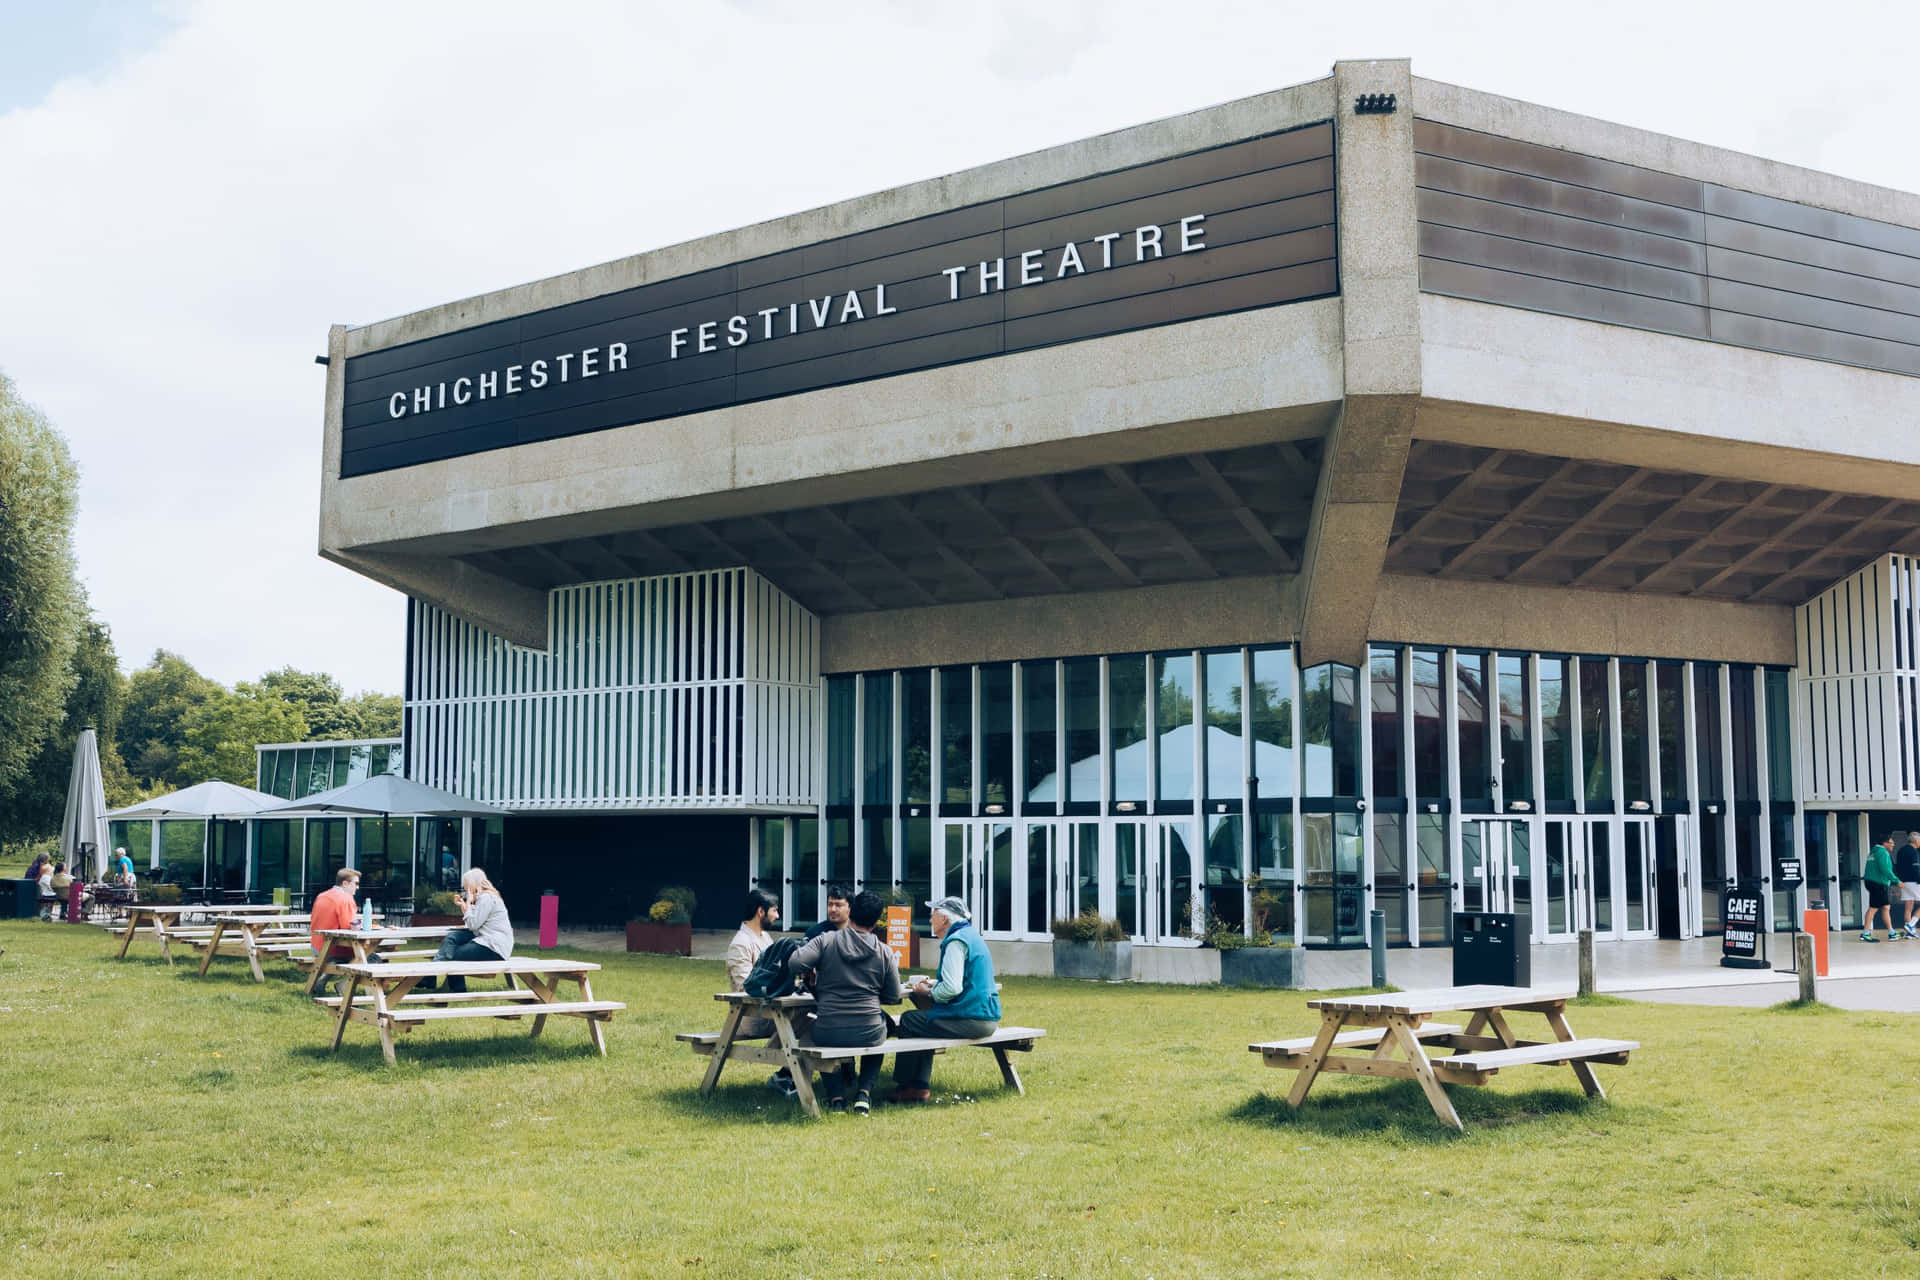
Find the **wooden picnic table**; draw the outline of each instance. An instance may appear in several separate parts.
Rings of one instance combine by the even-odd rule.
[[[865,1056],[920,1052],[945,1053],[949,1048],[976,1047],[991,1049],[1007,1086],[1022,1096],[1025,1089],[1007,1053],[1032,1051],[1035,1041],[1047,1034],[1042,1028],[1000,1027],[990,1036],[973,1039],[921,1038],[891,1038],[876,1046],[847,1048],[816,1046],[806,1042],[796,1025],[814,1010],[814,996],[804,993],[761,999],[739,992],[717,992],[715,999],[729,1005],[721,1032],[681,1032],[675,1039],[688,1043],[695,1053],[711,1057],[699,1091],[703,1097],[711,1094],[727,1061],[746,1061],[788,1069],[805,1113],[818,1119],[821,1112],[811,1084],[811,1074],[826,1064]],[[764,1039],[741,1035],[742,1028],[758,1018],[770,1021],[774,1030]]]
[[[274,904],[236,905],[180,904],[136,904],[129,905],[116,958],[124,958],[135,936],[143,924],[151,926],[163,958],[171,965],[172,961],[170,942],[190,940],[190,931],[182,927],[188,917],[202,918],[214,915],[279,914],[287,911],[286,907]]]
[[[406,944],[443,940],[456,926],[441,925],[370,929],[363,927],[319,930],[328,941],[327,952],[331,953],[334,945],[343,944],[351,948],[351,961],[337,961],[317,955],[310,961],[311,969],[305,989],[309,995],[314,995],[325,978],[336,973],[344,963],[369,964],[375,954],[384,954],[390,958]],[[407,959],[429,959],[437,947],[431,950],[411,951],[405,953]]]
[[[1298,1071],[1287,1101],[1297,1109],[1322,1072],[1417,1080],[1438,1118],[1458,1131],[1464,1128],[1442,1085],[1483,1085],[1504,1066],[1568,1064],[1588,1097],[1606,1097],[1591,1067],[1595,1062],[1624,1066],[1638,1041],[1576,1038],[1567,1021],[1564,1009],[1574,992],[1485,985],[1325,998],[1306,1002],[1321,1014],[1321,1030],[1313,1037],[1250,1044],[1269,1066]],[[1542,1014],[1555,1038],[1550,1041],[1518,1040],[1505,1016],[1513,1011]],[[1430,1022],[1433,1013],[1461,1011],[1473,1015],[1465,1027]],[[1452,1057],[1429,1057],[1427,1046],[1453,1049]]]
[[[395,1063],[394,1031],[406,1032],[425,1022],[456,1018],[534,1019],[530,1035],[538,1037],[550,1015],[580,1016],[586,1021],[591,1041],[602,1056],[606,1053],[603,1023],[627,1006],[621,1002],[595,1000],[591,992],[590,975],[601,967],[589,962],[540,957],[514,958],[486,961],[438,961],[395,963],[342,963],[337,968],[349,980],[342,996],[318,1001],[338,1012],[331,1048],[338,1049],[349,1020],[373,1025],[379,1034],[384,1061]],[[507,992],[423,993],[424,999],[412,998],[413,988],[426,979],[512,977],[525,986]],[[578,985],[578,1000],[559,1000],[558,984],[569,981]],[[363,986],[371,999],[359,994]]]
[[[307,914],[272,915],[256,912],[239,914],[224,912],[214,917],[212,931],[206,938],[190,938],[192,947],[204,953],[198,974],[205,977],[216,955],[240,956],[248,960],[255,982],[265,982],[261,961],[262,955],[284,955],[311,947],[306,928],[312,917]]]

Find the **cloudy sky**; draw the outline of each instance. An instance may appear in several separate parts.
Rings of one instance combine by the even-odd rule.
[[[315,556],[323,371],[312,363],[332,322],[361,323],[1324,74],[1337,58],[1411,56],[1417,73],[1909,190],[1920,190],[1920,147],[1913,139],[1913,3],[1386,3],[1042,2],[865,3],[687,0],[677,3],[262,3],[258,0],[0,0],[0,365],[67,435],[81,466],[80,571],[129,668],[166,646],[226,683],[286,664],[334,672],[349,689],[400,690],[403,609],[397,596]]]

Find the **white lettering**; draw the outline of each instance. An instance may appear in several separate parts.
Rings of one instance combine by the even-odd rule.
[[[979,293],[984,294],[990,291],[989,280],[993,291],[1004,289],[1004,272],[1005,258],[995,259],[990,272],[988,262],[983,261],[978,264],[980,279]]]
[[[1162,257],[1161,228],[1157,225],[1140,226],[1135,230],[1136,254],[1136,261],[1146,261],[1148,247],[1152,248],[1152,255],[1155,259]]]
[[[728,344],[731,348],[743,345],[749,340],[746,317],[739,315],[733,315],[728,322]]]
[[[707,353],[717,349],[716,339],[717,321],[708,321],[698,326],[697,335],[697,348],[700,353]]]
[[[1102,251],[1102,268],[1110,268],[1112,264],[1112,245],[1119,237],[1120,233],[1108,233],[1094,237],[1095,241],[1101,245]]]
[[[598,364],[599,347],[584,349],[580,354],[580,370],[582,378],[596,376],[599,374]]]
[[[520,385],[521,380],[522,366],[514,365],[507,368],[505,372],[505,390],[508,395],[518,395],[522,389]]]
[[[959,296],[959,279],[966,269],[964,266],[943,269],[942,273],[949,279],[949,301],[956,300]]]
[[[817,299],[808,299],[808,307],[816,329],[824,327],[830,315],[833,299],[830,295]]]
[[[390,418],[399,418],[405,415],[407,394],[403,391],[394,393],[389,399],[389,408]]]
[[[1056,279],[1063,278],[1067,273],[1070,266],[1075,274],[1084,273],[1085,269],[1079,254],[1077,246],[1074,242],[1068,242],[1063,249],[1060,265],[1056,274]]]
[[[788,317],[789,323],[787,332],[790,335],[797,332],[798,303],[790,303],[788,309]]]
[[[627,366],[627,344],[622,341],[608,344],[608,371],[625,370]]]
[[[770,339],[774,336],[773,329],[773,316],[777,314],[778,308],[774,307],[761,310],[757,313],[763,320],[764,327],[763,334],[766,339]]]
[[[876,284],[876,304],[875,315],[879,316],[897,313],[898,308],[888,306],[886,302],[885,287],[884,283]]]
[[[548,381],[547,368],[547,361],[542,359],[531,362],[529,384],[531,388],[536,389],[544,387]]]
[[[1045,277],[1042,262],[1044,251],[1039,249],[1023,251],[1020,257],[1020,282],[1023,286],[1041,283]]]
[[[564,383],[569,381],[570,373],[569,366],[574,357],[572,353],[564,353],[555,357],[560,369],[560,381]]]
[[[436,407],[442,409],[446,408],[446,382],[441,382],[438,386],[438,402]]]
[[[498,371],[488,371],[480,376],[479,384],[480,388],[479,399],[484,400],[498,395]]]
[[[677,359],[682,346],[686,344],[686,336],[689,332],[689,328],[683,327],[674,330],[670,337],[670,359]]]
[[[432,407],[432,392],[430,387],[419,387],[414,390],[412,405],[414,413],[421,413],[431,411]]]
[[[849,290],[845,296],[839,317],[839,322],[844,324],[850,319],[856,319],[865,318],[864,313],[855,290]]]
[[[471,399],[472,378],[464,376],[455,380],[453,387],[453,400],[458,405],[466,405]]]
[[[1181,235],[1181,253],[1205,249],[1204,236],[1205,232],[1204,221],[1206,214],[1195,214],[1181,218],[1179,223]]]

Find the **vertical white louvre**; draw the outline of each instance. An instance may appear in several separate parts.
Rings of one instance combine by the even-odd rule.
[[[1808,762],[1806,802],[1812,804],[1920,804],[1920,559],[1887,554],[1841,580],[1796,610],[1797,667],[1795,704],[1804,711],[1796,727],[1802,759]]]
[[[738,568],[568,586],[549,592],[548,652],[525,650],[428,604],[415,601],[409,776],[515,810],[621,810],[814,806],[819,802],[817,754],[800,746],[813,743],[820,690],[817,619],[751,570]]]

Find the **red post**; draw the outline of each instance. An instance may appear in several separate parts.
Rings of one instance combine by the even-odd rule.
[[[557,946],[558,912],[558,899],[555,893],[550,891],[543,893],[540,903],[539,932],[539,948],[548,949]]]
[[[83,921],[82,902],[84,890],[84,884],[80,878],[76,877],[69,886],[66,918],[69,923],[79,923]]]
[[[1812,936],[1816,975],[1822,977],[1828,976],[1829,912],[1823,909],[1809,909],[1803,913],[1803,930]]]

